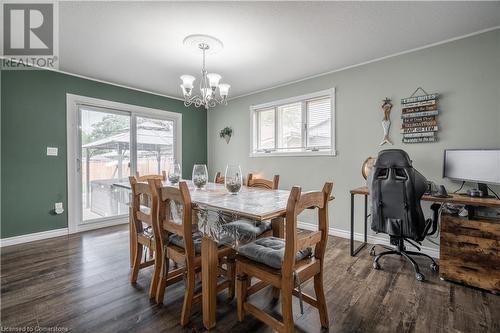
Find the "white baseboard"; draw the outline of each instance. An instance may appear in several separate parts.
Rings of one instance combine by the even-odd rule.
[[[76,231],[71,233],[76,233],[86,231],[103,228],[122,224],[126,224],[129,222],[128,217],[128,216],[125,217],[117,219],[113,219],[97,222],[93,222],[78,225]]]
[[[367,239],[368,244],[378,244],[390,246],[389,237],[384,237],[372,235],[368,234]],[[333,228],[329,228],[329,235],[335,236],[348,239],[350,238],[350,231],[341,229]],[[421,246],[421,252],[422,252],[434,258],[439,258],[439,249],[426,246]],[[317,230],[317,226],[315,225],[299,221],[297,226],[302,229],[314,231]],[[364,239],[363,234],[354,232],[354,239],[357,241],[363,241]]]
[[[18,244],[30,242],[40,240],[67,235],[68,235],[68,228],[63,228],[59,229],[45,231],[17,236],[6,238],[0,239],[0,247],[4,247]]]
[[[23,235],[0,239],[0,248],[3,247],[25,243],[40,240],[56,237],[67,235],[69,234],[69,228],[62,228],[60,229],[50,230],[41,232]],[[128,223],[128,217],[121,219],[117,219],[93,223],[79,225],[74,233],[87,231],[95,229],[103,228],[121,224],[125,224]]]

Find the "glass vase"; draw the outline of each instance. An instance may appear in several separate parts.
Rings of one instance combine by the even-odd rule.
[[[181,177],[181,167],[179,163],[172,163],[169,169],[168,176],[168,181],[172,184],[176,184],[180,181]]]
[[[225,186],[228,193],[235,195],[241,191],[243,181],[242,176],[241,169],[239,165],[227,165],[225,173]]]
[[[207,168],[205,164],[195,164],[193,167],[192,178],[192,182],[195,188],[198,189],[203,189],[206,187],[208,180],[208,173]]]

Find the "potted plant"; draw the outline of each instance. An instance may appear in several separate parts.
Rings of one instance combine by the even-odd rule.
[[[219,134],[220,138],[222,138],[227,142],[225,143],[229,143],[230,139],[231,139],[232,133],[233,131],[231,127],[226,126],[226,127],[221,130]]]

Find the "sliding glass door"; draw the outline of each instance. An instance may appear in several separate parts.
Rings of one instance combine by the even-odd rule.
[[[176,120],[156,114],[152,116],[117,110],[102,108],[94,106],[80,105],[78,109],[79,126],[78,130],[79,150],[78,162],[79,194],[81,214],[80,225],[89,225],[93,223],[125,218],[128,212],[129,191],[119,184],[127,181],[129,176],[137,172],[141,174],[160,174],[163,170],[167,171],[176,158]]]
[[[82,193],[82,223],[105,218],[109,218],[127,214],[127,207],[117,196],[117,192],[114,184],[126,180],[130,174],[130,156],[131,116],[126,113],[103,111],[83,106],[80,110],[80,123],[81,157],[80,162]]]

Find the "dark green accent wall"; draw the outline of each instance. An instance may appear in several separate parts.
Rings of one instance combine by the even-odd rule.
[[[1,70],[1,238],[4,238],[67,227],[67,211],[61,215],[52,215],[51,211],[55,202],[62,201],[67,209],[66,99],[68,93],[182,113],[182,162],[184,175],[190,175],[194,163],[207,163],[207,117],[204,109],[186,108],[181,101],[98,82],[52,71],[38,70]],[[59,147],[59,157],[46,156],[46,146]]]

